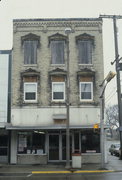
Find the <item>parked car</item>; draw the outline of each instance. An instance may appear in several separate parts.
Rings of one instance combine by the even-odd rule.
[[[120,148],[120,144],[112,144],[109,149],[109,152],[112,154],[110,155],[114,155],[119,156]]]

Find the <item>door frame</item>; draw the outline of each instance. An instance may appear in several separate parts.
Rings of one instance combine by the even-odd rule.
[[[48,162],[66,162],[66,160],[61,159],[63,158],[62,149],[62,136],[67,134],[64,132],[59,131],[59,133],[55,132],[57,133],[53,132],[48,132],[47,135],[47,148],[46,146],[48,157]],[[59,160],[50,160],[49,157],[49,136],[52,135],[58,135],[59,137]],[[71,141],[72,143],[72,147],[71,148],[73,153],[74,149],[74,132],[71,132],[71,137],[72,141]]]
[[[48,157],[48,162],[59,162],[60,160],[60,133],[48,133],[47,136],[47,143]],[[49,152],[50,154],[49,149],[49,136],[51,135],[57,135],[59,138],[59,160],[50,160],[49,157]]]

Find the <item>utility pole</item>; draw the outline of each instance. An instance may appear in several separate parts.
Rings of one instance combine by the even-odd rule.
[[[118,47],[118,42],[117,31],[116,20],[118,19],[122,19],[122,16],[120,15],[100,15],[100,18],[108,18],[113,19],[113,23],[114,35],[115,51],[115,59],[116,60],[110,64],[114,64],[114,62],[117,64],[115,64],[116,72],[117,76],[116,74],[117,79],[116,77],[117,86],[117,90],[118,104],[118,112],[119,124],[120,140],[120,152],[121,150],[120,157],[121,161],[122,159],[122,108],[121,95],[121,91],[120,76],[120,66],[119,62],[121,58],[119,58]]]
[[[69,127],[70,121],[70,101],[69,97],[70,89],[70,82],[69,78],[70,78],[69,72],[70,74],[69,69],[69,63],[70,65],[69,60],[70,60],[69,55],[70,52],[69,47],[69,35],[71,32],[71,28],[67,28],[65,29],[65,33],[67,36],[67,80],[66,87],[67,91],[66,89],[67,94],[66,107],[67,114],[66,129],[66,168],[69,169],[70,167],[70,131]]]
[[[99,99],[100,97],[100,143],[101,147],[100,145],[101,149],[101,169],[105,169],[105,145],[104,141],[105,143],[104,130],[104,95],[107,84],[113,79],[116,74],[117,73],[112,72],[111,70],[106,77],[100,85],[101,89],[101,93]]]

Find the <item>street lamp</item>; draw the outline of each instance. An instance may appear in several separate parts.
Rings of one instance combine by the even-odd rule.
[[[65,33],[67,36],[67,74],[66,89],[67,94],[66,105],[67,113],[65,114],[67,114],[66,129],[66,168],[70,168],[70,132],[69,125],[70,117],[69,110],[70,102],[69,98],[70,88],[69,73],[69,52],[70,54],[69,47],[69,35],[71,32],[71,28],[67,28],[65,29]]]
[[[99,99],[100,97],[100,141],[101,145],[100,143],[101,151],[101,169],[105,169],[105,148],[104,139],[105,141],[104,136],[104,93],[107,85],[111,80],[112,79],[113,79],[116,74],[117,73],[115,73],[111,71],[110,71],[106,77],[103,81],[100,86],[101,88],[101,93]]]

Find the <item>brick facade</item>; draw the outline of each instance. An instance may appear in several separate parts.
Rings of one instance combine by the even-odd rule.
[[[67,27],[71,27],[72,32],[69,36],[69,45],[70,53],[69,57],[70,61],[69,65],[70,77],[70,101],[72,106],[77,106],[86,104],[91,105],[95,105],[95,106],[99,105],[99,85],[103,79],[103,58],[102,35],[102,20],[98,18],[96,19],[48,19],[14,20],[13,25],[14,29],[13,34],[13,52],[12,75],[12,107],[16,107],[22,105],[22,101],[20,93],[21,91],[21,73],[29,69],[35,70],[41,74],[39,80],[40,86],[38,92],[38,101],[37,106],[42,107],[51,105],[51,92],[50,77],[49,73],[59,67],[62,70],[67,71],[67,40],[66,41],[64,51],[65,65],[51,65],[51,58],[50,37],[58,33],[66,38],[65,29]],[[79,89],[78,72],[86,69],[94,72],[94,93],[93,102],[88,103],[84,103],[79,101]],[[94,37],[94,44],[92,57],[93,65],[78,65],[78,49],[76,41],[76,37],[85,33],[93,37]],[[37,50],[37,65],[24,65],[24,51],[22,42],[22,38],[30,33],[40,37],[39,41],[39,46]]]

